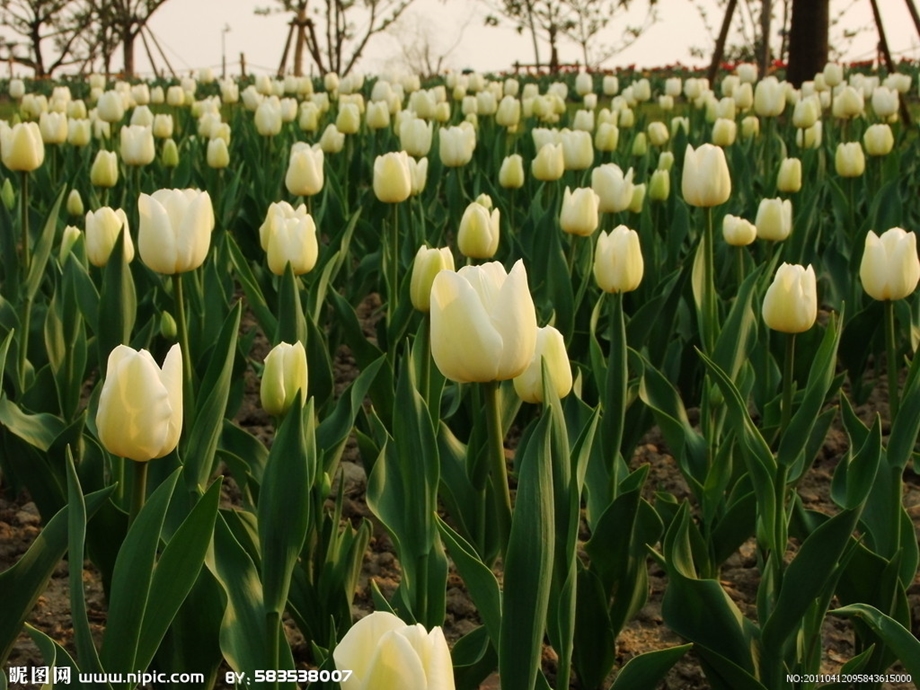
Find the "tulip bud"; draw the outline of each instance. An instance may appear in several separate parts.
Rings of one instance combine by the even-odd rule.
[[[722,233],[726,243],[732,246],[747,246],[754,242],[757,236],[757,229],[755,225],[743,218],[728,214],[723,217]]]
[[[621,224],[609,233],[601,232],[598,237],[595,255],[594,275],[599,287],[605,292],[614,293],[629,292],[635,290],[640,284],[644,271],[644,265],[640,247],[638,234]]]
[[[169,351],[161,369],[147,350],[136,351],[124,345],[119,345],[109,354],[105,380],[99,399],[96,422],[99,440],[109,453],[139,462],[144,462],[167,455],[175,449],[181,435],[183,406],[182,393],[182,354],[179,345],[175,343]]]
[[[65,264],[72,252],[74,246],[83,234],[78,228],[69,225],[64,228],[59,253],[59,261],[62,266]]]
[[[390,114],[386,102],[380,101],[381,102],[372,101],[367,105],[366,118],[367,128],[371,130],[376,130],[388,128],[390,124]]]
[[[345,135],[339,132],[334,124],[329,124],[325,129],[321,137],[320,142],[321,150],[325,153],[337,153],[341,151],[344,146]]]
[[[105,91],[99,98],[96,104],[96,108],[97,116],[102,120],[108,123],[113,123],[120,122],[124,116],[124,102],[121,94],[115,91]]]
[[[216,169],[223,169],[229,166],[230,158],[226,142],[221,138],[214,138],[209,140],[206,156],[207,165],[211,168]]]
[[[433,128],[431,124],[419,118],[411,118],[407,119],[403,119],[399,126],[398,130],[401,148],[411,156],[416,157],[427,156],[431,148]]]
[[[774,241],[781,241],[786,239],[792,231],[792,211],[791,200],[776,199],[761,199],[755,221],[758,238]]]
[[[164,167],[169,168],[176,168],[179,164],[179,156],[177,144],[173,139],[167,139],[163,144],[163,148],[161,154],[161,161]]]
[[[126,165],[137,166],[149,165],[155,157],[155,147],[152,129],[148,127],[129,125],[121,128],[120,133],[121,142],[120,155]],[[178,153],[176,149],[175,154],[175,164],[178,165]],[[164,145],[164,164],[166,164],[166,149]]]
[[[280,133],[283,122],[282,119],[280,101],[273,98],[262,101],[256,110],[254,119],[257,132],[262,136],[274,136]]]
[[[669,134],[667,126],[662,122],[656,121],[649,124],[647,130],[648,134],[648,138],[652,145],[660,148],[666,144],[669,139]]]
[[[100,150],[97,154],[90,172],[91,183],[96,187],[110,188],[116,186],[118,179],[118,164],[117,153],[110,151]]]
[[[664,151],[660,153],[657,166],[658,170],[670,171],[672,169],[674,161],[674,154],[670,151]]]
[[[76,147],[82,147],[88,145],[91,139],[92,132],[90,119],[75,119],[73,118],[68,121],[68,129],[67,142]]]
[[[619,138],[619,129],[615,124],[608,122],[604,122],[599,124],[595,133],[594,144],[596,150],[604,152],[608,152],[615,151],[617,147]]]
[[[599,223],[598,212],[599,197],[592,188],[578,188],[573,192],[566,186],[560,216],[560,227],[566,233],[584,237],[590,236],[597,228]]]
[[[864,134],[863,142],[867,153],[871,156],[884,156],[888,154],[892,151],[894,144],[894,139],[891,129],[888,124],[876,124],[869,127]]]
[[[66,205],[69,216],[82,216],[84,212],[84,207],[82,199],[78,190],[76,189],[72,189],[68,196]]]
[[[408,160],[411,183],[411,196],[416,196],[424,190],[427,182],[428,162],[427,156],[417,160],[410,157]]]
[[[434,279],[430,295],[431,317],[431,353],[440,371],[445,377],[458,382],[482,382],[511,379],[521,374],[532,360],[536,338],[536,313],[527,283],[527,275],[523,263],[519,259],[508,274],[499,262],[493,262],[478,266],[465,266],[458,272],[440,271]]]
[[[835,87],[843,81],[843,70],[842,66],[836,63],[830,63],[830,62],[825,65],[823,72],[824,82],[831,87]]]
[[[767,326],[774,330],[787,333],[800,333],[809,330],[816,320],[817,312],[817,294],[815,272],[810,264],[806,269],[800,265],[793,265],[784,262],[778,270],[772,283],[766,292],[762,308],[762,316]]]
[[[460,252],[465,256],[478,259],[487,259],[492,257],[497,251],[500,233],[500,209],[493,209],[490,214],[486,206],[477,202],[469,204],[462,217],[460,223],[457,241]]]
[[[523,160],[520,154],[511,154],[503,160],[499,173],[499,183],[501,187],[509,189],[518,189],[522,187],[524,183],[524,177]]]
[[[133,260],[135,252],[134,247],[129,230],[127,216],[122,209],[114,210],[108,207],[103,207],[95,212],[91,211],[86,214],[85,225],[85,237],[87,258],[94,266],[102,267],[107,264],[118,237],[124,229],[124,260],[129,263]]]
[[[560,144],[546,144],[539,149],[536,156],[532,162],[532,173],[535,179],[542,181],[552,181],[561,178],[565,168],[563,149],[561,142]]]
[[[885,120],[897,114],[899,107],[899,96],[898,91],[881,86],[873,90],[871,102],[873,110],[878,118]]]
[[[793,125],[798,128],[802,129],[806,129],[814,125],[820,116],[821,112],[821,107],[820,100],[815,96],[810,96],[802,99],[795,105],[793,116]]]
[[[781,163],[777,178],[777,190],[786,193],[795,193],[801,190],[802,184],[802,169],[801,160],[797,158],[786,158]]]
[[[453,256],[449,248],[431,249],[423,245],[417,252],[414,261],[410,284],[410,299],[415,309],[427,313],[430,309],[430,295],[433,282],[438,273],[443,270],[455,271]]]
[[[863,150],[859,142],[838,143],[835,156],[835,167],[836,171],[839,176],[849,178],[861,176],[864,172],[865,168],[865,158]]]
[[[743,119],[741,125],[742,137],[745,139],[759,137],[760,133],[760,120],[755,116],[748,116]]]
[[[642,157],[647,153],[648,149],[647,137],[645,132],[638,132],[633,140],[631,150],[631,155],[634,157]]]
[[[583,170],[588,168],[593,164],[594,154],[592,139],[588,132],[563,129],[560,134],[560,139],[562,146],[565,170]]]
[[[360,128],[360,114],[357,106],[353,103],[346,102],[340,104],[339,110],[335,123],[338,130],[344,134],[354,134],[358,132]]]
[[[302,142],[297,142],[292,147],[290,152],[288,169],[285,178],[285,186],[292,195],[299,196],[312,196],[319,193],[324,185],[324,154],[322,149],[315,149]]]
[[[4,205],[8,210],[12,210],[15,204],[15,193],[9,178],[4,179],[2,187],[0,187],[0,199]]]
[[[769,76],[757,83],[754,95],[754,109],[758,116],[765,117],[774,117],[782,114],[785,108],[785,87],[773,76]]]
[[[726,202],[731,195],[731,180],[723,149],[709,144],[704,144],[695,150],[688,144],[685,155],[682,179],[682,194],[688,204],[699,207],[713,207]]]
[[[653,172],[651,176],[648,188],[649,197],[651,201],[662,202],[668,200],[670,193],[670,173],[666,170],[657,169]]]
[[[406,200],[410,196],[412,184],[408,160],[408,154],[404,151],[392,152],[376,157],[374,167],[373,186],[375,194],[379,200],[385,203],[398,203]]]
[[[169,312],[165,310],[161,312],[160,325],[160,335],[168,340],[176,340],[178,330],[176,322],[174,318]]]
[[[10,80],[8,87],[8,92],[11,98],[15,100],[21,100],[25,94],[25,85],[22,79],[15,78]]]
[[[548,379],[545,384],[554,388],[558,397],[563,398],[571,391],[573,380],[570,363],[562,334],[552,326],[547,326],[537,329],[535,349],[533,357],[524,372],[512,380],[516,392],[523,401],[531,403],[540,403],[544,400],[543,363],[545,362]]]
[[[738,109],[743,112],[747,111],[753,106],[754,100],[754,93],[751,84],[743,81],[738,87],[734,89],[732,97],[733,98]]]
[[[918,259],[915,234],[896,227],[888,230],[879,237],[871,229],[866,238],[864,251],[860,267],[860,279],[867,294],[875,300],[897,300],[905,298],[914,292],[920,279],[920,259]]]
[[[303,344],[299,341],[292,345],[283,342],[274,347],[265,358],[260,389],[260,394],[263,410],[276,417],[285,414],[293,404],[298,392],[301,393],[301,406],[306,402],[308,375],[306,353]]]
[[[294,274],[299,275],[309,272],[315,266],[318,256],[318,246],[315,223],[306,210],[306,206],[302,204],[295,210],[287,201],[270,204],[266,219],[260,228],[260,241],[262,248],[266,251],[269,269],[276,275],[283,275],[287,264],[290,263]]]
[[[439,153],[442,164],[446,167],[460,167],[469,163],[476,145],[475,129],[468,125],[457,127],[443,128],[439,130]]]
[[[209,193],[196,190],[161,189],[151,195],[141,194],[138,203],[140,223],[138,241],[141,258],[148,267],[161,274],[170,275],[194,270],[204,262],[210,243],[210,236],[215,223],[213,210]]]
[[[40,114],[39,123],[39,128],[43,143],[49,145],[62,144],[67,140],[68,130],[68,124],[67,117],[61,113],[53,112],[44,112]]]
[[[735,121],[722,118],[718,118],[713,126],[712,137],[712,143],[717,146],[726,147],[733,145],[735,141],[737,133],[737,126]]]
[[[834,117],[841,118],[851,119],[862,114],[864,110],[864,98],[862,92],[857,90],[850,86],[845,86],[835,96],[833,103],[832,113]]]
[[[0,156],[5,167],[12,171],[30,172],[36,170],[43,163],[45,151],[39,125],[33,122],[19,123],[11,127],[0,127]]]
[[[645,183],[633,185],[632,198],[628,210],[633,213],[638,214],[642,211],[646,194],[646,190],[647,188]]]
[[[168,87],[166,94],[166,102],[169,106],[178,107],[185,105],[185,92],[180,85],[173,85]]]
[[[737,74],[742,83],[752,83],[757,80],[758,72],[757,65],[749,63],[738,64],[736,68]]]
[[[304,101],[300,106],[298,123],[301,130],[313,132],[318,129],[319,111],[316,105],[309,101]]]
[[[592,188],[599,198],[599,211],[606,213],[616,213],[628,209],[632,201],[633,191],[633,168],[629,169],[625,175],[617,165],[611,163],[599,166],[592,171]]]
[[[819,119],[814,125],[806,129],[799,129],[796,133],[796,143],[800,148],[809,149],[815,149],[820,148],[822,141],[823,124]]]

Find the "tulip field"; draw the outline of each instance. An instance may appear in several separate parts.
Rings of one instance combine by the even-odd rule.
[[[920,141],[916,123],[918,70],[905,62],[896,73],[832,64],[799,88],[746,64],[723,70],[714,84],[689,70],[541,75],[345,76],[128,82],[92,75],[63,82],[0,80],[0,688],[340,688],[344,690],[555,690],[909,688],[919,681],[920,345]],[[9,514],[31,525],[28,542],[11,551]],[[61,583],[59,621],[35,618]],[[634,630],[651,619],[660,633],[646,649]]]

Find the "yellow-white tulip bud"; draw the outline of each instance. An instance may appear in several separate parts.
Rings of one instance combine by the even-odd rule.
[[[173,85],[168,87],[166,94],[166,103],[173,107],[179,107],[184,105],[186,100],[186,94],[182,87],[178,85]]]
[[[876,124],[869,127],[864,134],[863,140],[866,152],[871,156],[884,156],[888,154],[892,151],[894,144],[894,138],[891,129],[888,124]]]
[[[834,87],[843,82],[843,69],[841,65],[836,63],[827,63],[824,68],[823,73],[824,82],[830,87]]]
[[[360,113],[357,105],[353,103],[341,103],[339,109],[335,124],[338,130],[344,134],[354,134],[358,132],[360,128]]]
[[[652,145],[657,147],[661,147],[665,145],[669,139],[669,134],[667,126],[662,122],[656,121],[649,124],[647,128],[648,138]]]
[[[754,95],[754,109],[758,116],[765,117],[774,117],[782,114],[785,108],[785,87],[773,76],[769,76],[757,83]]]
[[[380,101],[372,101],[367,105],[366,116],[367,129],[374,130],[384,129],[390,127],[390,114],[386,102]]]
[[[77,189],[72,189],[68,196],[66,207],[69,215],[74,216],[82,216],[84,212],[84,205],[80,194]]]
[[[318,129],[319,115],[319,110],[313,102],[308,101],[304,101],[300,106],[298,123],[301,130],[306,131],[314,132]]]
[[[898,91],[881,86],[874,89],[871,100],[873,110],[878,118],[885,120],[898,113],[899,105],[899,96]]]
[[[117,154],[112,151],[100,150],[97,154],[90,171],[90,178],[93,185],[98,187],[109,188],[113,187],[117,184],[118,178],[118,163]]]
[[[446,167],[460,167],[470,163],[476,144],[475,128],[466,126],[443,128],[439,130],[439,154],[442,164]]]
[[[519,100],[511,96],[505,96],[501,101],[498,107],[495,118],[497,124],[504,127],[513,127],[519,124],[521,116],[521,104]]]
[[[313,148],[303,142],[297,142],[292,147],[290,152],[288,169],[285,178],[285,186],[291,194],[297,196],[311,196],[319,193],[324,185],[324,154],[321,148]]]
[[[717,146],[726,147],[733,145],[737,135],[737,125],[735,121],[723,118],[718,118],[713,126],[712,135],[712,143]]]
[[[660,153],[657,166],[658,170],[670,171],[672,169],[674,162],[674,154],[670,151],[664,151]]]
[[[620,225],[609,233],[601,232],[598,237],[594,265],[594,275],[599,287],[606,292],[613,293],[630,292],[638,287],[643,277],[644,266],[638,234],[624,225]]]
[[[82,231],[74,226],[69,225],[64,227],[59,253],[59,261],[62,266],[65,264],[72,252],[75,245],[83,235]]]
[[[560,228],[567,233],[584,237],[589,236],[597,229],[599,221],[598,212],[599,198],[597,193],[591,188],[577,188],[573,193],[570,188],[566,187],[564,194],[560,216]]]
[[[503,160],[499,173],[499,183],[501,187],[509,189],[520,189],[524,184],[524,172],[522,155],[518,154],[511,154]]]
[[[169,168],[174,168],[178,166],[179,162],[179,156],[177,144],[173,139],[168,139],[164,142],[161,157],[161,161],[164,167]],[[149,141],[153,141],[152,136]]]
[[[802,169],[801,160],[797,158],[786,158],[781,163],[777,177],[777,190],[786,193],[795,193],[801,190],[802,184]]]
[[[756,82],[758,74],[758,69],[756,64],[748,63],[737,64],[736,71],[741,83],[751,83]]]
[[[402,120],[398,129],[401,148],[411,156],[416,157],[428,156],[432,142],[433,127],[431,123],[418,118],[411,117]]]
[[[408,154],[404,151],[387,153],[376,158],[374,164],[373,187],[376,197],[384,203],[399,203],[409,198],[411,192],[412,184],[408,160]]]
[[[216,169],[222,169],[228,167],[230,162],[229,151],[226,142],[221,138],[214,138],[209,140],[206,156],[207,165],[211,168]]]
[[[805,129],[812,127],[817,121],[821,113],[821,107],[820,100],[815,96],[809,96],[802,99],[796,103],[793,114],[793,125],[798,128]]]
[[[632,198],[628,210],[633,213],[638,214],[642,211],[646,194],[646,184],[644,183],[633,185]]]
[[[749,110],[753,105],[754,99],[753,90],[751,83],[743,82],[734,89],[732,97],[733,98],[738,109],[743,112]]]
[[[295,210],[285,202],[271,204],[265,221],[260,228],[260,241],[267,254],[268,267],[275,275],[283,275],[287,263],[291,263],[293,274],[300,275],[309,272],[315,266],[318,256],[318,246],[315,223],[306,210],[306,206],[302,204]]]
[[[471,258],[484,259],[491,258],[497,252],[500,234],[500,211],[496,208],[491,211],[484,205],[477,202],[470,203],[461,218],[457,240],[459,250],[463,255]]]
[[[646,133],[640,131],[635,136],[632,143],[631,154],[634,157],[641,157],[647,154],[648,148]]]
[[[544,395],[542,369],[545,360],[548,378],[547,385],[552,386],[559,398],[563,398],[571,391],[573,380],[570,363],[562,334],[552,326],[546,326],[537,330],[535,349],[533,358],[523,373],[513,379],[513,384],[516,392],[523,401],[531,403],[543,403]]]
[[[806,129],[799,129],[796,133],[796,143],[800,148],[809,149],[815,149],[820,148],[822,142],[823,124],[819,119],[810,127]]]
[[[25,94],[25,85],[23,79],[15,78],[10,80],[8,87],[8,91],[11,98],[15,100],[21,100]]]
[[[428,163],[427,156],[416,161],[416,159],[409,157],[408,160],[411,182],[411,195],[416,196],[424,190],[427,183]]]
[[[773,199],[761,199],[755,221],[758,238],[774,241],[782,241],[788,237],[792,229],[792,211],[791,200]]]
[[[755,116],[748,116],[743,119],[741,123],[741,132],[744,139],[759,137],[760,133],[760,120]]]
[[[527,275],[523,264],[519,259],[508,274],[500,263],[493,262],[478,266],[464,266],[459,272],[441,271],[435,276],[431,292],[431,353],[441,373],[449,379],[460,382],[482,382],[511,379],[521,374],[532,359],[535,347],[537,326],[535,309],[527,283]]]
[[[619,138],[619,129],[613,122],[603,122],[598,125],[595,133],[594,142],[595,147],[598,151],[609,152],[616,150]]]
[[[265,358],[260,389],[260,396],[263,409],[270,414],[277,417],[287,412],[294,403],[297,393],[301,391],[301,404],[305,404],[307,393],[308,375],[306,353],[303,344],[298,341],[293,345],[283,342],[274,347]]]
[[[582,131],[562,130],[560,136],[563,152],[564,166],[565,170],[583,170],[589,168],[593,164],[594,154],[592,138],[588,132]]]
[[[546,144],[539,149],[535,158],[532,162],[532,173],[535,179],[542,181],[552,181],[561,178],[565,170],[565,163],[562,143],[558,144]]]
[[[918,259],[915,234],[896,227],[888,230],[879,237],[871,229],[866,238],[864,251],[860,267],[860,279],[867,294],[875,300],[898,300],[907,297],[914,292],[920,279],[920,259]]]
[[[156,153],[152,129],[147,127],[131,125],[122,127],[120,131],[120,156],[126,165],[137,166],[144,166],[149,164],[154,160]]]
[[[282,117],[280,103],[279,99],[273,98],[262,101],[256,110],[254,119],[257,132],[262,136],[275,136],[281,131],[282,123]]]
[[[138,105],[140,106],[135,107],[130,118],[130,124],[140,126],[152,127],[155,119],[154,115],[150,109],[146,106]]]
[[[835,95],[833,103],[832,113],[834,117],[851,119],[862,114],[864,110],[864,98],[862,92],[857,90],[850,86],[845,86]]]
[[[732,246],[747,246],[754,242],[757,236],[757,229],[755,225],[743,218],[728,214],[723,217],[722,233],[726,243]]]
[[[68,130],[68,121],[65,114],[54,112],[44,112],[40,114],[39,123],[39,127],[42,138],[44,144],[50,145],[61,144],[67,140]]]
[[[321,150],[325,153],[338,153],[344,148],[345,135],[337,130],[335,124],[329,124],[325,129],[320,139]]]
[[[142,462],[165,456],[174,450],[181,436],[183,407],[182,390],[182,353],[177,343],[169,350],[161,369],[147,350],[136,351],[124,345],[119,345],[109,354],[105,380],[99,399],[96,424],[100,442],[111,454]]]
[[[699,207],[713,207],[726,202],[731,195],[731,180],[723,149],[709,144],[704,144],[695,150],[688,144],[686,151],[682,176],[682,194],[688,204]]]
[[[0,187],[0,200],[7,209],[8,210],[12,210],[15,204],[16,196],[9,178],[3,179],[2,187]]]
[[[648,194],[651,201],[661,202],[667,200],[670,195],[670,171],[658,169],[653,172],[650,179],[648,187]]]
[[[191,189],[161,189],[151,195],[141,194],[137,204],[140,221],[138,242],[141,259],[152,270],[167,275],[186,272],[195,269],[204,262],[210,243],[210,236],[215,224],[214,214],[209,193]]]
[[[43,163],[45,151],[39,125],[33,122],[19,123],[11,127],[0,127],[0,156],[5,167],[12,171],[30,172],[36,170]]]
[[[105,91],[99,98],[96,104],[96,108],[97,116],[102,120],[109,123],[114,123],[119,122],[123,119],[125,110],[122,95],[115,91]]]
[[[418,251],[414,260],[410,284],[410,299],[415,309],[427,313],[430,309],[430,295],[433,282],[438,273],[443,270],[455,271],[455,266],[453,256],[449,248],[431,249],[423,245]]]
[[[82,147],[88,145],[92,137],[91,121],[88,119],[76,119],[72,118],[68,120],[68,129],[67,142],[72,145],[78,147]]]
[[[772,283],[766,292],[762,308],[762,316],[767,326],[774,330],[787,333],[800,333],[809,330],[815,322],[817,314],[817,293],[815,272],[810,264],[806,269],[800,265],[793,265],[784,262],[779,268]]]
[[[859,142],[838,143],[835,156],[835,167],[836,171],[839,176],[849,178],[861,176],[864,172],[865,168],[865,157],[862,147]]]
[[[85,237],[87,258],[89,262],[98,267],[102,267],[107,264],[119,235],[124,231],[124,260],[129,263],[133,260],[135,252],[129,229],[127,217],[122,209],[113,210],[109,207],[102,207],[96,211],[87,212],[85,220]]]
[[[592,172],[592,188],[599,198],[599,211],[606,213],[616,213],[626,210],[631,203],[633,192],[633,168],[629,169],[626,174],[615,164],[609,163],[596,167]]]

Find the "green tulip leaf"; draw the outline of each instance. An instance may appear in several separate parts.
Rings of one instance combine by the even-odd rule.
[[[692,643],[639,654],[628,661],[617,675],[611,690],[654,690],[675,663],[681,659],[693,646]]]
[[[128,263],[124,256],[124,247],[126,229],[123,229],[116,241],[109,260],[103,270],[103,280],[99,298],[99,314],[105,315],[98,320],[97,343],[100,365],[104,376],[110,354],[118,345],[130,343],[137,312],[137,299],[134,280]]]
[[[920,356],[914,355],[904,387],[901,401],[897,416],[893,421],[887,449],[887,457],[889,466],[903,470],[907,465],[913,454],[916,441],[920,432]]]
[[[237,279],[239,280],[247,299],[247,306],[251,309],[263,332],[269,334],[274,334],[278,327],[278,322],[268,306],[261,288],[248,262],[237,243],[232,237],[228,235],[227,243]]]
[[[32,641],[38,648],[45,666],[55,669],[70,669],[70,683],[78,684],[78,675],[81,670],[71,656],[64,648],[41,631],[27,623],[25,629]],[[0,673],[0,680],[5,681],[5,674]],[[55,683],[53,687],[61,686],[61,683]],[[102,687],[112,687],[107,683]]]
[[[26,297],[30,302],[34,299],[45,276],[46,268],[51,252],[57,228],[59,209],[67,191],[67,185],[63,185],[50,211],[40,235],[32,250],[32,256],[26,283]]]
[[[877,413],[871,430],[853,457],[846,456],[840,459],[834,473],[831,485],[831,499],[844,510],[851,510],[861,507],[867,498],[874,483],[882,453],[881,422],[880,417]],[[855,446],[855,439],[851,439],[851,444]]]
[[[896,655],[907,671],[914,678],[920,678],[920,642],[911,632],[898,622],[875,608],[866,604],[855,603],[829,612],[834,615],[849,618],[858,618],[872,629]]]
[[[63,432],[66,427],[65,423],[59,418],[48,413],[29,414],[5,396],[0,396],[0,423],[16,436],[40,451],[48,451],[58,436]]]

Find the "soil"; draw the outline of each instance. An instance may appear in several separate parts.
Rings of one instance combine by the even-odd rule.
[[[667,583],[665,572],[649,560],[649,600],[617,639],[617,668],[642,652],[683,644],[683,640],[665,625],[661,613],[662,596]],[[41,531],[41,519],[35,506],[25,494],[11,501],[0,495],[0,573],[18,560]],[[394,591],[400,579],[399,565],[386,532],[376,522],[353,607],[358,618],[373,610],[370,584],[373,579],[386,597]],[[67,573],[67,559],[60,563],[28,621],[73,652]],[[631,466],[651,465],[646,488],[650,501],[654,491],[667,491],[681,500],[691,495],[660,433],[654,428],[637,447]],[[806,507],[835,512],[829,496],[830,481],[837,462],[847,451],[847,435],[838,427],[832,428],[812,468],[797,489]],[[728,559],[720,574],[724,588],[746,616],[755,619],[755,599],[759,579],[753,538]],[[447,614],[443,629],[451,644],[479,624],[478,614],[459,577],[453,571],[448,579]],[[342,461],[347,516],[373,518],[364,500],[366,476],[353,438],[347,446]],[[822,673],[833,673],[854,656],[852,628],[845,620],[829,616],[825,623]],[[264,442],[271,443],[273,426],[259,404],[259,384],[254,369],[247,370],[247,393],[236,421]],[[695,690],[709,687],[692,652],[676,664],[659,687],[666,690]],[[84,563],[84,584],[91,627],[100,639],[104,627],[106,606],[99,577],[91,563]],[[336,393],[341,393],[358,373],[352,354],[343,345],[334,357]],[[21,634],[6,667],[42,665],[40,654],[25,632]],[[909,469],[905,475],[905,504],[916,528],[920,530],[920,478]],[[887,415],[884,377],[869,402],[856,410],[865,421],[877,411]],[[285,622],[295,658],[304,665],[310,652],[292,622]],[[377,307],[371,298],[358,310],[368,336],[372,338]],[[920,577],[916,578],[908,594],[915,627],[920,619]],[[260,362],[270,347],[262,335],[257,336],[250,358]],[[544,656],[544,668],[550,678],[555,675],[555,663],[551,649]],[[501,686],[495,674],[480,686],[485,690],[496,690]],[[231,505],[235,500],[233,482],[228,482],[224,505]],[[911,684],[886,684],[885,689],[910,688]],[[254,327],[251,321],[243,328]]]

